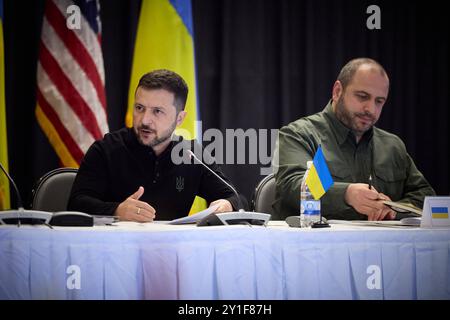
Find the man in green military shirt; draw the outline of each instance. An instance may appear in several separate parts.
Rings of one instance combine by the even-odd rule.
[[[306,170],[306,162],[311,161],[320,144],[335,183],[321,199],[323,217],[330,219],[369,220],[398,219],[404,217],[386,206],[379,200],[388,200],[406,202],[422,208],[425,195],[436,195],[432,188],[413,162],[400,138],[374,126],[379,118],[389,93],[389,78],[383,67],[376,61],[366,58],[350,60],[342,69],[333,87],[331,100],[322,112],[297,120],[282,128],[279,133],[279,164],[276,170],[276,193],[274,207],[276,215],[280,218],[300,214],[299,201],[301,181]]]

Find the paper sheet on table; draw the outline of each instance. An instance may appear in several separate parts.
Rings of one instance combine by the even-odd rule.
[[[98,226],[109,225],[119,221],[119,218],[116,216],[97,215],[92,215],[92,216],[94,220],[94,225]]]
[[[195,223],[197,222],[206,216],[214,212],[219,207],[218,205],[214,205],[204,210],[192,215],[176,219],[169,222],[167,223],[172,225],[183,224]]]
[[[353,225],[368,226],[391,227],[420,227],[421,218],[415,217],[411,217],[407,218],[404,218],[398,221],[398,220],[371,221],[361,220],[328,220],[328,223],[333,224],[340,224]]]

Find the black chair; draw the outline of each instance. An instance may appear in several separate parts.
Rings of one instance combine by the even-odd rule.
[[[59,168],[49,172],[40,178],[33,189],[33,194],[32,209],[37,210],[53,212],[66,211],[70,194],[77,172],[77,168]]]
[[[261,180],[255,189],[252,201],[252,206],[254,211],[257,212],[268,213],[272,215],[271,219],[274,220],[274,212],[272,206],[273,201],[274,203],[275,195],[275,178],[274,174],[270,174]]]

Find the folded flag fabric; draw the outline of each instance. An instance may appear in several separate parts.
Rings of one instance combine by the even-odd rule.
[[[313,159],[313,163],[306,178],[306,183],[311,193],[316,200],[320,199],[329,189],[333,184],[334,182],[330,173],[324,156],[320,146],[316,153]]]

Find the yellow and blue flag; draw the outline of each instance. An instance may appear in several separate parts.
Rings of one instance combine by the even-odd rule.
[[[192,9],[191,0],[143,0],[142,2],[136,38],[128,98],[128,108],[126,116],[126,125],[131,128],[133,110],[134,96],[139,80],[144,74],[157,69],[167,69],[178,73],[187,83],[189,91],[185,109],[187,114],[181,128],[185,130],[178,130],[176,134],[181,134],[187,139],[195,139],[197,135],[196,121],[198,120],[196,79],[195,66]]]
[[[3,29],[3,0],[0,0],[0,161],[8,172],[8,155],[7,138],[6,115],[5,96],[4,61]],[[9,209],[10,205],[9,182],[6,176],[2,173],[0,176],[0,210]]]
[[[435,219],[448,219],[449,217],[448,207],[431,207],[432,218]]]
[[[176,134],[181,135],[186,139],[195,139],[200,134],[197,122],[200,118],[197,102],[196,73],[195,68],[194,41],[192,11],[191,0],[143,0],[142,2],[135,44],[128,98],[128,108],[125,121],[128,127],[132,127],[132,116],[135,90],[141,77],[146,73],[158,69],[167,69],[178,73],[187,83],[189,92],[185,108],[187,114],[182,125],[176,130]],[[194,213],[206,208],[206,200],[197,197],[190,212]]]
[[[306,183],[311,193],[316,200],[320,199],[328,190],[332,186],[334,182],[330,173],[324,156],[320,145],[313,159],[313,163],[306,178]]]

